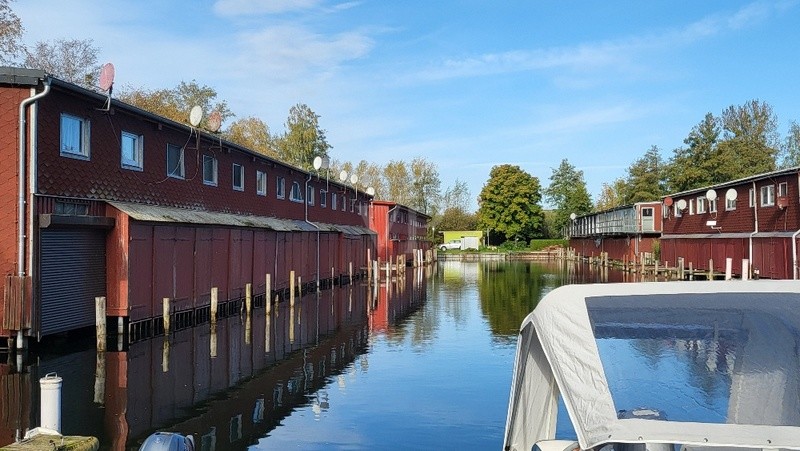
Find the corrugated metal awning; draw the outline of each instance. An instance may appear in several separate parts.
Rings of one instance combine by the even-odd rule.
[[[313,225],[302,220],[284,219],[272,217],[245,215],[185,209],[123,202],[109,201],[110,205],[126,214],[136,221],[196,224],[257,228],[286,232],[302,231],[309,232],[314,232],[318,229]],[[360,226],[319,223],[315,223],[321,231],[343,233],[347,235],[376,235],[372,230]]]

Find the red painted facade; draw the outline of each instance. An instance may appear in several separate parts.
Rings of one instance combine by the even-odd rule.
[[[663,227],[662,220],[662,204],[658,202],[643,202],[632,205],[625,206],[586,215],[575,218],[568,227],[569,246],[581,255],[592,257],[607,252],[610,260],[625,261],[638,260],[642,253],[652,253]]]
[[[272,290],[288,289],[290,270],[304,282],[332,279],[366,267],[368,253],[376,254],[376,234],[369,230],[370,195],[293,167],[196,129],[112,100],[110,109],[104,110],[105,96],[50,77],[41,72],[4,68],[0,70],[0,215],[0,270],[6,281],[0,316],[15,321],[3,321],[0,335],[10,336],[20,330],[27,335],[40,335],[41,318],[26,318],[13,304],[14,294],[24,292],[24,309],[40,312],[42,289],[38,273],[49,257],[43,249],[43,234],[78,228],[105,236],[105,292],[95,294],[107,297],[107,314],[133,321],[162,316],[161,299],[170,297],[174,313],[209,305],[211,287],[218,287],[220,301],[244,297],[245,284],[252,283],[254,294],[264,293],[267,273],[271,275]],[[24,211],[18,211],[19,163],[19,103],[37,92],[44,95],[25,108],[27,137],[23,147],[25,198]],[[81,123],[81,152],[63,151],[64,116]],[[140,150],[135,164],[122,160],[122,143],[125,138],[134,137]],[[21,217],[25,227],[23,263],[19,265],[17,224]],[[177,177],[167,174],[169,146],[177,157],[168,162],[174,167],[183,166]]]
[[[382,261],[395,260],[399,255],[404,255],[410,264],[413,260],[413,254],[415,250],[427,251],[431,248],[431,244],[427,237],[427,224],[431,217],[405,206],[389,201],[382,201],[374,200],[370,206],[370,228],[377,233],[378,258]]]
[[[686,266],[691,262],[695,269],[709,270],[709,260],[713,260],[713,270],[724,273],[727,258],[733,258],[733,274],[741,275],[743,258],[749,260],[752,271],[760,277],[779,279],[797,279],[798,237],[800,233],[800,191],[798,187],[800,176],[800,168],[789,168],[700,189],[683,192],[665,198],[664,221],[664,230],[661,240],[661,258],[673,265],[682,257]]]

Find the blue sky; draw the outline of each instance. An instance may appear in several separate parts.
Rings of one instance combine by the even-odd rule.
[[[291,105],[302,102],[319,114],[336,160],[357,162],[363,159],[380,164],[421,156],[437,164],[444,190],[458,179],[466,181],[476,199],[493,166],[514,163],[541,180],[543,188],[563,157],[582,171],[594,200],[603,184],[625,175],[625,169],[654,144],[667,159],[708,111],[718,116],[724,108],[758,98],[772,105],[783,137],[791,121],[800,121],[800,3],[796,1],[606,1],[602,2],[435,0],[185,0],[163,1],[19,0],[11,5],[23,21],[26,43],[59,38],[92,39],[101,50],[99,60],[116,64],[116,86],[171,88],[183,80],[212,86],[239,117],[258,116],[274,131],[281,131]]]

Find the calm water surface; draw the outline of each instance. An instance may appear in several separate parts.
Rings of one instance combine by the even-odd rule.
[[[284,302],[268,316],[263,308],[254,310],[250,318],[237,314],[219,321],[215,329],[205,324],[127,346],[98,356],[90,340],[71,338],[49,344],[19,370],[12,355],[0,374],[0,444],[11,443],[16,435],[38,424],[38,378],[55,371],[64,378],[62,430],[66,434],[96,435],[105,449],[135,449],[154,430],[169,430],[194,435],[199,450],[283,449],[500,449],[502,442],[517,334],[520,323],[545,293],[565,283],[623,281],[626,275],[579,266],[564,266],[549,262],[469,263],[444,261],[424,270],[408,270],[405,278],[371,288],[360,282],[300,298],[293,309]]]

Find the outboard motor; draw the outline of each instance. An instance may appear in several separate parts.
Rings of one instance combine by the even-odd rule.
[[[181,434],[169,432],[156,432],[149,436],[140,447],[138,451],[194,451],[194,441],[192,435],[183,436]]]

